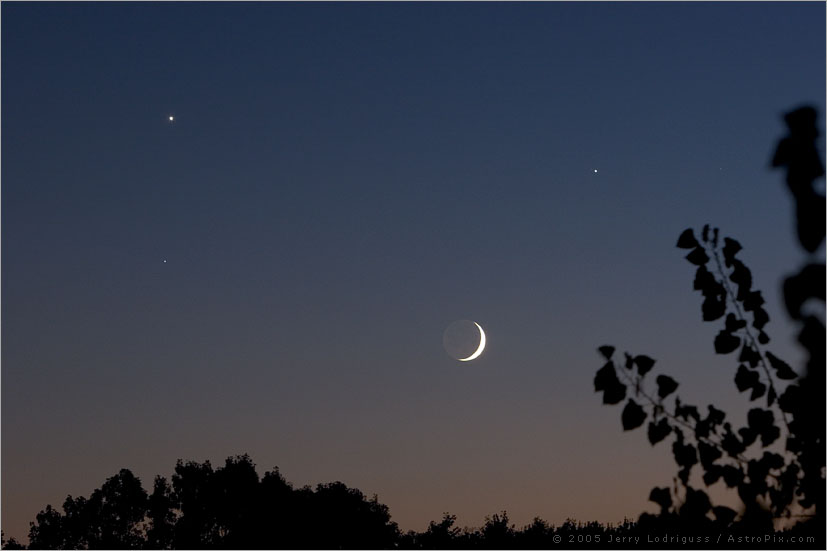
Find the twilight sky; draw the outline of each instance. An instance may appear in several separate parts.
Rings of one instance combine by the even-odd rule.
[[[7,536],[26,537],[29,522],[48,502],[59,507],[67,494],[86,496],[124,466],[133,470],[150,490],[154,474],[170,475],[178,458],[221,463],[229,454],[250,453],[261,474],[275,466],[296,486],[339,480],[387,503],[400,528],[421,530],[448,510],[467,526],[504,509],[519,526],[538,516],[557,524],[567,517],[613,522],[643,512],[651,486],[668,484],[675,471],[668,446],[650,448],[643,430],[623,434],[619,407],[603,406],[591,383],[601,361],[595,347],[608,343],[658,359],[656,368],[680,381],[679,395],[701,406],[713,403],[742,419],[745,401],[734,388],[735,360],[714,356],[712,342],[719,325],[702,323],[692,268],[674,246],[682,229],[710,222],[743,243],[743,257],[768,302],[775,353],[793,362],[799,358],[778,290],[780,280],[803,259],[792,232],[792,206],[779,173],[768,170],[770,154],[784,130],[780,114],[806,101],[825,111],[825,4],[815,3],[233,4],[22,4],[2,3],[2,524]],[[444,328],[457,319],[474,319],[485,328],[489,347],[473,362],[457,363],[442,347]]]

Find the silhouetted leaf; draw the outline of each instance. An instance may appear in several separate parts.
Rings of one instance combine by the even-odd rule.
[[[624,430],[632,430],[642,425],[646,418],[646,414],[642,407],[633,400],[629,399],[622,413],[621,419]]]
[[[747,323],[745,320],[738,319],[734,314],[730,313],[726,315],[725,326],[725,330],[732,333],[742,328],[746,327]]]
[[[697,439],[707,438],[710,434],[710,428],[709,423],[703,420],[695,424],[695,435]]]
[[[739,242],[731,238],[725,237],[724,240],[724,246],[722,252],[726,266],[730,266],[737,252],[741,250],[742,248]]]
[[[626,396],[626,386],[618,381],[616,385],[606,389],[603,396],[603,403],[611,405],[616,404],[622,401]]]
[[[744,445],[748,447],[756,440],[758,436],[758,432],[748,427],[743,427],[738,430],[738,434],[739,434]]]
[[[765,303],[760,291],[751,291],[746,297],[743,302],[744,310],[747,311],[752,311],[759,307]]]
[[[757,329],[762,329],[769,321],[769,316],[767,312],[762,308],[756,308],[753,312],[753,321],[752,325]]]
[[[732,457],[736,457],[742,453],[745,449],[745,445],[741,441],[732,431],[729,423],[724,423],[724,435],[721,444],[723,449]]]
[[[748,461],[747,466],[747,475],[750,481],[750,490],[758,495],[765,493],[768,488],[766,480],[769,473],[768,465],[762,461],[753,459]]]
[[[765,394],[766,388],[765,384],[760,382],[755,384],[752,388],[752,392],[749,399],[753,401],[761,397]]]
[[[715,425],[719,425],[724,422],[725,416],[725,412],[717,409],[713,405],[708,405],[708,414],[707,419],[711,424]]]
[[[726,311],[725,295],[723,293],[719,294],[707,294],[702,304],[702,319],[705,321],[713,321],[718,319],[723,316]],[[716,281],[714,285],[719,285]]]
[[[825,328],[822,322],[815,316],[811,315],[804,318],[804,325],[797,339],[811,354],[811,358],[808,364],[812,364],[813,371],[820,366],[824,366],[825,362],[823,358],[825,349]],[[822,361],[815,361],[821,356]]]
[[[778,478],[782,491],[779,496],[780,497],[773,502],[785,507],[792,502],[795,489],[797,485],[799,469],[795,463],[791,463],[783,470]]]
[[[620,382],[616,374],[614,364],[608,361],[596,374],[594,381],[595,391],[597,392],[604,391],[603,400],[603,404],[617,404],[625,398],[626,394],[626,388],[624,384]]]
[[[768,335],[763,331],[761,331],[758,336],[758,340],[760,344],[765,345],[769,343],[770,339]]]
[[[694,249],[687,255],[686,254],[686,259],[693,264],[698,265],[702,265],[706,264],[709,260],[709,258],[702,247],[699,246]]]
[[[750,366],[754,368],[759,364],[761,357],[755,349],[749,344],[745,341],[742,347],[738,360],[740,362],[747,362]]]
[[[705,468],[711,466],[716,460],[722,457],[722,453],[718,448],[701,441],[698,444],[698,452],[701,464]]]
[[[651,444],[654,445],[661,441],[668,436],[671,431],[671,428],[666,418],[662,418],[658,423],[650,422],[648,426],[648,438]]]
[[[634,365],[634,360],[632,356],[626,352],[625,354],[624,352],[625,358],[625,365],[626,369],[631,370],[633,369]]]
[[[772,411],[759,408],[754,408],[749,411],[747,416],[749,428],[760,434],[763,446],[768,446],[780,436],[780,429],[774,423],[774,416]]]
[[[775,368],[777,378],[784,380],[789,380],[796,379],[798,376],[787,363],[768,351],[765,354],[774,370]]]
[[[692,466],[697,463],[697,455],[695,447],[690,444],[684,444],[679,441],[673,442],[673,455],[676,462],[682,468],[678,475],[685,485],[688,483],[688,479]]]
[[[709,232],[710,228],[709,224],[705,224],[702,229],[702,239],[704,242],[708,242],[709,238]]]
[[[760,461],[767,465],[769,469],[777,470],[781,469],[784,465],[784,461],[783,457],[776,453],[765,451]]]
[[[703,519],[707,513],[711,508],[711,504],[708,495],[703,491],[687,487],[685,499],[680,511],[681,516],[692,519]]]
[[[791,383],[778,398],[779,407],[783,412],[792,413],[796,411],[796,409],[802,405],[803,394],[800,386]]]
[[[671,494],[668,487],[658,488],[660,487],[654,487],[650,493],[649,500],[659,505],[663,512],[667,511],[672,504]]]
[[[738,288],[736,294],[736,299],[739,301],[743,301],[748,297],[752,283],[752,278],[750,270],[739,260],[732,260],[733,270],[729,277],[730,280],[737,284]]]
[[[796,213],[800,223],[802,218],[808,221],[820,222],[820,228],[812,228],[816,232],[811,242],[799,229],[799,239],[806,250],[812,253],[821,241],[816,242],[815,237],[819,229],[823,238],[824,224],[824,213],[823,196],[817,197],[813,189],[813,181],[825,173],[816,141],[819,133],[816,123],[819,118],[816,110],[809,106],[804,106],[786,114],[784,118],[790,130],[790,134],[780,141],[773,158],[773,166],[787,166],[787,183],[798,204],[815,202],[818,212],[807,215],[801,212]]]
[[[712,509],[717,521],[723,526],[727,526],[732,523],[735,518],[737,514],[734,510],[728,507],[722,506],[717,506]]]
[[[797,275],[786,278],[783,285],[784,298],[786,307],[791,317],[795,319],[800,319],[801,315],[801,307],[805,301],[811,298],[818,298],[823,301],[825,300],[825,264],[809,264],[802,269]]]
[[[714,428],[723,423],[725,416],[724,412],[713,407],[709,404],[707,417],[701,421],[696,422],[695,431],[696,438],[700,439],[708,437]]]
[[[741,339],[724,330],[721,330],[716,337],[714,341],[714,347],[717,354],[727,354],[736,350],[741,343]]]
[[[683,231],[679,237],[677,244],[678,248],[688,249],[699,246],[699,244],[694,236],[694,234],[691,228],[687,228],[687,229]]]
[[[594,383],[595,391],[604,391],[609,386],[618,380],[615,371],[613,362],[609,361],[600,369],[596,373]]]
[[[702,265],[697,268],[695,278],[693,282],[693,286],[694,290],[704,290],[717,283],[711,272],[703,265]]]
[[[651,370],[654,365],[655,361],[651,358],[647,356],[643,355],[638,355],[634,357],[634,362],[637,366],[638,369],[638,373],[642,376]]]
[[[663,399],[664,398],[673,392],[678,388],[678,384],[675,380],[668,376],[664,375],[660,375],[656,378],[656,382],[658,386],[658,394],[659,398]]]
[[[598,351],[608,360],[610,360],[614,352],[615,348],[613,346],[605,345],[604,345],[600,347],[599,346]]]
[[[691,418],[696,421],[700,421],[700,416],[696,406],[686,406],[681,404],[680,400],[676,398],[675,415],[676,417],[680,417],[687,421]]]
[[[722,467],[718,465],[712,465],[706,469],[703,478],[704,483],[708,486],[713,484],[719,480],[723,473]]]
[[[825,234],[825,197],[811,189],[796,197],[796,220],[797,232],[801,245],[810,253],[816,252],[823,241]]]
[[[738,486],[743,481],[744,477],[744,473],[740,469],[735,467],[731,465],[723,465],[723,477],[726,485],[731,488]]]

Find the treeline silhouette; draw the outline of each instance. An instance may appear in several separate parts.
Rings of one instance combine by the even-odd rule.
[[[600,548],[676,547],[713,548],[727,542],[726,548],[752,548],[756,543],[755,537],[770,537],[774,547],[815,548],[816,538],[799,530],[756,534],[740,533],[735,525],[724,532],[692,529],[669,522],[643,524],[626,520],[616,525],[568,520],[557,527],[539,518],[519,529],[504,511],[486,518],[481,528],[458,528],[455,516],[447,513],[438,521],[432,521],[423,532],[402,532],[392,519],[387,506],[340,482],[295,488],[275,469],[260,477],[249,455],[228,457],[223,467],[214,469],[208,460],[203,463],[178,461],[171,481],[156,475],[151,493],[146,491],[137,477],[128,469],[120,470],[87,498],[67,496],[60,511],[47,505],[30,525],[29,549],[439,549],[543,549],[555,547]],[[3,539],[4,549],[24,549],[18,541]]]

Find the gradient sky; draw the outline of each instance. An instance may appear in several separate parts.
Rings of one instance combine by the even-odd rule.
[[[767,168],[786,110],[806,102],[825,112],[825,4],[811,3],[238,4],[28,4],[2,3],[2,526],[7,536],[26,537],[29,522],[48,502],[59,507],[67,495],[87,495],[123,467],[131,468],[148,489],[155,474],[171,475],[177,458],[222,464],[226,456],[248,452],[262,473],[276,466],[296,486],[339,480],[385,502],[401,528],[421,530],[448,510],[465,526],[505,509],[519,526],[538,516],[557,524],[568,518],[614,522],[652,508],[646,500],[652,486],[668,484],[676,471],[667,445],[652,449],[643,430],[623,434],[619,407],[603,406],[591,382],[602,361],[594,349],[607,343],[658,359],[657,368],[679,380],[684,401],[725,407],[738,420],[746,408],[734,385],[735,361],[714,356],[712,342],[719,325],[702,323],[692,268],[674,245],[682,229],[710,222],[743,243],[742,256],[768,301],[774,352],[792,362],[800,358],[778,294],[779,281],[803,259],[792,232],[792,207],[780,174]],[[442,348],[442,331],[456,319],[475,319],[487,332],[488,348],[475,362],[457,363]]]

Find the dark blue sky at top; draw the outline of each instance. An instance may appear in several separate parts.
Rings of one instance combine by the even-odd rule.
[[[430,483],[466,472],[469,487],[480,488],[496,469],[525,472],[525,456],[563,462],[532,485],[548,493],[578,465],[603,469],[578,433],[643,449],[646,442],[621,434],[617,412],[601,406],[590,385],[599,361],[593,349],[607,341],[659,358],[686,387],[728,404],[738,396],[709,383],[727,363],[712,356],[713,327],[702,325],[690,268],[673,245],[681,230],[711,222],[740,240],[777,325],[779,349],[794,356],[777,291],[778,280],[801,259],[791,232],[791,208],[779,175],[767,169],[784,111],[805,102],[825,110],[824,4],[815,3],[670,3],[360,3],[2,4],[3,523],[18,535],[40,507],[92,489],[121,467],[133,467],[145,478],[170,471],[177,457],[216,461],[249,450],[262,470],[278,463],[287,478],[306,484],[339,478],[383,498],[404,527],[420,527],[449,508],[479,523],[477,506],[563,520],[565,506],[527,497],[524,512],[504,488],[487,501],[469,489],[429,502]],[[440,347],[443,328],[464,317],[486,326],[490,348],[473,367],[457,367]],[[629,506],[588,507],[605,492],[583,490],[581,517],[634,515],[645,503],[649,483],[635,479],[639,492],[628,490]],[[511,439],[506,451],[486,447],[480,425]],[[63,457],[59,469],[44,457]],[[33,482],[49,466],[54,474]]]

